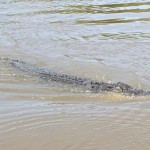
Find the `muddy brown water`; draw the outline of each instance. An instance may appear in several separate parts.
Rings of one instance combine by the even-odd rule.
[[[64,0],[60,1],[56,0],[0,0],[0,57],[18,59],[41,68],[72,75],[90,78],[94,80],[109,82],[118,82],[120,81],[145,90],[150,90],[150,32],[149,28],[150,24],[150,2],[146,0],[119,0],[121,1],[113,0],[92,0]],[[100,150],[131,150],[135,149],[140,150],[150,150],[150,96],[136,97],[130,97],[112,93],[91,93],[79,87],[65,85],[48,81],[27,72],[22,72],[14,68],[4,61],[0,60],[0,150]]]

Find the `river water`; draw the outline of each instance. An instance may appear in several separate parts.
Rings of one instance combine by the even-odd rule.
[[[0,58],[11,58],[20,60],[44,69],[51,69],[57,72],[64,73],[76,76],[87,77],[95,80],[115,83],[120,81],[141,89],[150,90],[150,2],[147,0],[108,0],[28,0],[0,0]],[[136,97],[130,97],[119,94],[111,93],[91,93],[80,88],[47,81],[26,72],[22,72],[17,70],[2,60],[0,62],[0,150],[51,150],[97,150],[101,149],[106,150],[131,150],[135,149],[140,150],[149,150],[150,146],[150,96]]]

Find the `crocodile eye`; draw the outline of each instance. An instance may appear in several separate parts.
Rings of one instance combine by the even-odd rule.
[[[111,86],[106,87],[109,89],[110,89],[113,87]]]

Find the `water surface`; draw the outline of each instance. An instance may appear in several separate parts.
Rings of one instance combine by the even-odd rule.
[[[109,82],[118,82],[120,81],[145,90],[150,90],[150,40],[150,32],[149,28],[150,24],[150,2],[147,0],[108,0],[110,1],[102,0],[60,0],[0,0],[0,57],[12,58],[21,60],[39,67],[53,70],[57,72],[66,73],[72,75],[90,78],[94,80]],[[2,150],[39,149],[47,150],[52,149],[69,150],[78,149],[85,150],[109,149],[130,150],[134,149],[145,150],[149,149],[150,130],[149,126],[150,122],[149,96],[145,97],[129,97],[113,93],[90,93],[81,88],[54,83],[45,81],[40,78],[26,72],[20,72],[3,61],[0,61],[0,146]]]

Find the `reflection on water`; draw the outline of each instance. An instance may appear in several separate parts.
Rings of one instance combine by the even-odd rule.
[[[116,19],[102,20],[90,20],[92,21],[88,20],[87,21],[85,20],[78,20],[77,23],[82,24],[99,24],[97,25],[102,24],[107,24],[122,23],[127,23],[139,21],[150,21],[150,19],[148,18],[134,19],[135,20],[131,19],[133,20],[127,20],[123,19],[119,18],[121,19]]]
[[[116,82],[120,81],[142,89],[150,90],[150,55],[149,44],[150,32],[149,28],[150,24],[150,2],[147,0],[119,0],[121,1],[113,0],[93,0],[95,1],[87,0],[60,0],[0,0],[0,57],[7,57],[21,60],[39,67],[48,69],[77,76],[86,77],[99,81],[112,82]],[[45,81],[40,78],[28,73],[17,71],[4,62],[0,61],[0,149],[14,150],[27,149],[41,149],[46,150],[53,149],[70,150],[77,149],[82,150],[87,149],[92,150],[101,149],[106,150],[110,149],[129,150],[138,149],[149,150],[150,129],[149,127],[150,121],[149,97],[127,97],[113,93],[97,94],[89,93],[82,89],[77,87],[66,86]]]
[[[74,13],[85,13],[83,14],[88,13],[93,14],[104,13],[105,14],[120,13],[130,12],[135,13],[148,12],[150,11],[149,4],[150,6],[150,2],[141,2],[137,3],[125,3],[113,4],[109,4],[93,5],[78,5],[68,6],[67,9],[59,10],[55,12],[58,13],[69,13],[67,14]]]

